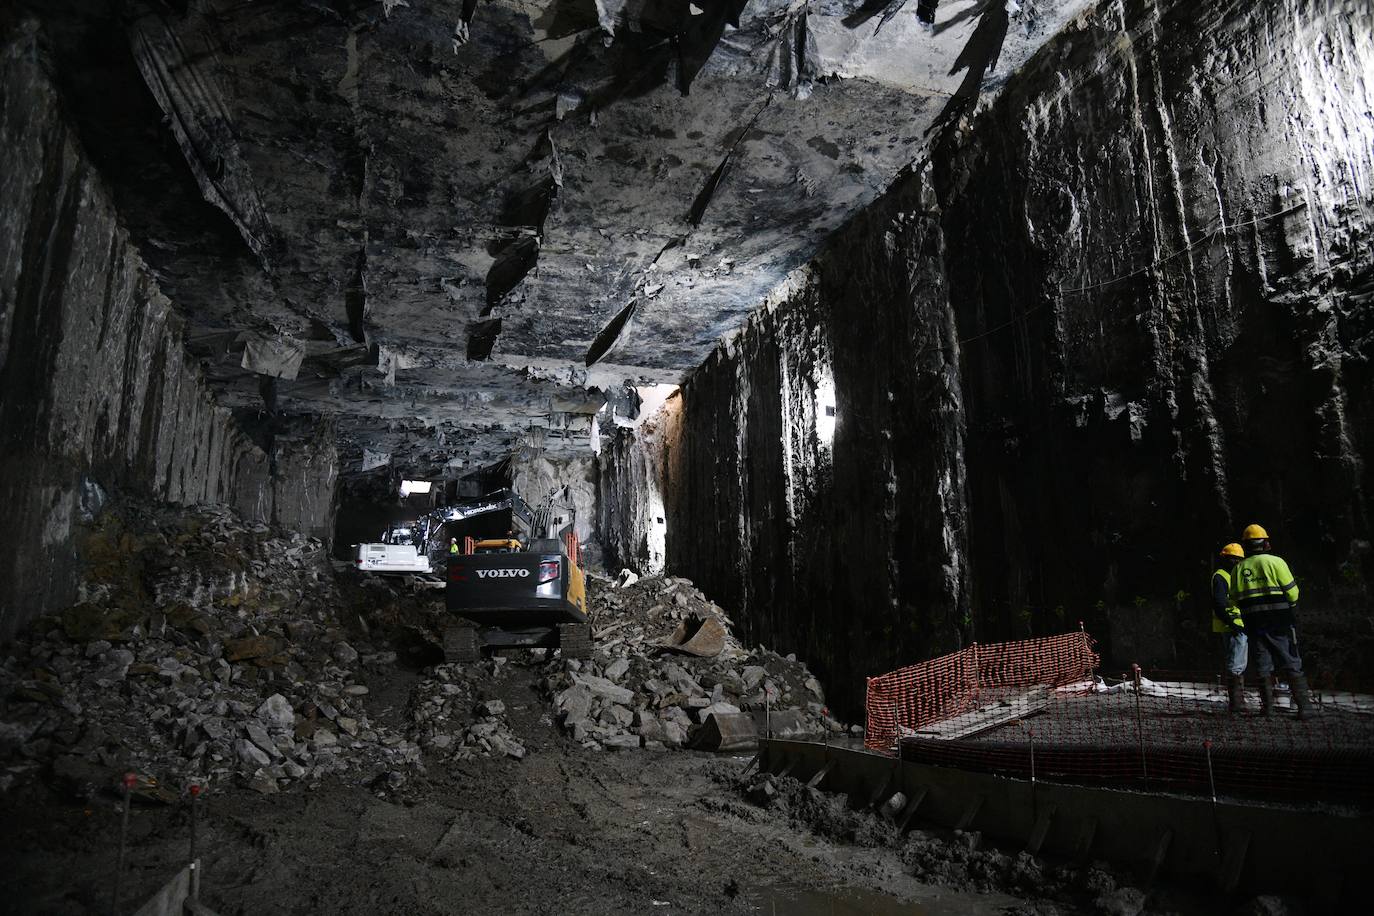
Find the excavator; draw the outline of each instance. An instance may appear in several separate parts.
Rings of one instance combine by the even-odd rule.
[[[565,658],[588,658],[591,651],[591,632],[587,611],[586,584],[575,527],[576,507],[556,502],[557,490],[533,513],[521,498],[508,491],[485,501],[486,511],[461,512],[463,522],[484,522],[490,532],[490,519],[480,518],[495,513],[509,524],[503,536],[464,536],[458,551],[447,555],[445,602],[448,615],[443,635],[444,656],[451,662],[476,662],[484,651],[517,648],[559,648]]]

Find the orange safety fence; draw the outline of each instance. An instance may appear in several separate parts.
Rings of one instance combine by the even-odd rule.
[[[867,679],[865,746],[872,750],[892,750],[903,730],[914,731],[961,714],[978,706],[987,692],[1041,685],[1058,687],[1088,680],[1099,662],[1092,639],[1082,630],[1054,636],[1010,642],[972,645],[963,650]]]
[[[1300,716],[1298,697],[1282,677],[1269,677],[1264,692],[1257,672],[1248,672],[1235,711],[1229,686],[1216,673],[1151,670],[1100,671],[1092,637],[1081,631],[1040,639],[977,646],[868,679],[866,747],[914,762],[1042,780],[1239,797],[1327,799],[1347,804],[1374,804],[1374,695],[1334,689],[1313,677],[1308,709]],[[1262,699],[1267,693],[1273,699],[1266,714]]]

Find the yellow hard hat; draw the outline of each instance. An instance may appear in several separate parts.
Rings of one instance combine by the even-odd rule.
[[[1261,526],[1257,524],[1251,524],[1244,529],[1242,536],[1242,540],[1257,540],[1266,539],[1269,537],[1265,529]]]
[[[1240,544],[1236,543],[1231,543],[1224,546],[1220,552],[1220,556],[1229,557],[1244,558],[1244,551]]]

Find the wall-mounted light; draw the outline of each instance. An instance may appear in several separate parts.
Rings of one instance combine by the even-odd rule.
[[[431,491],[432,485],[432,481],[414,480],[402,480],[400,487],[400,495],[404,497],[414,494],[427,494]]]
[[[815,396],[816,402],[816,418],[815,422],[818,440],[823,447],[828,447],[833,443],[837,420],[836,394],[833,380],[827,376],[823,376],[817,384]]]

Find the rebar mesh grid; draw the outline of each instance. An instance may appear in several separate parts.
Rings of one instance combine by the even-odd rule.
[[[1144,785],[1157,790],[1246,797],[1319,799],[1362,804],[1374,802],[1374,695],[1313,689],[1313,714],[1299,720],[1286,684],[1275,683],[1272,713],[1262,716],[1257,679],[1246,686],[1244,711],[1232,713],[1226,688],[1213,676],[1138,669],[1102,677],[1091,637],[1081,631],[1042,639],[976,646],[868,681],[866,747],[889,753],[899,750],[904,759],[1021,777],[1117,786]]]

